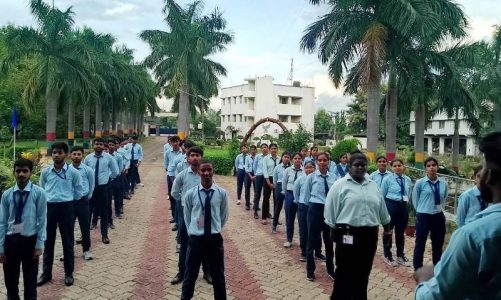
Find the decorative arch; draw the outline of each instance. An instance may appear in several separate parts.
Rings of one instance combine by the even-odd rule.
[[[241,143],[241,145],[246,145],[247,143],[247,141],[251,135],[255,130],[257,127],[264,123],[269,122],[277,124],[283,131],[283,132],[287,132],[288,131],[284,124],[280,121],[280,120],[268,117],[261,119],[254,124],[248,131],[244,137]]]

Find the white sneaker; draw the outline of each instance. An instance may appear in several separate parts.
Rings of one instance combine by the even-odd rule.
[[[286,242],[282,245],[286,248],[290,248],[292,245],[292,243],[288,241]]]
[[[384,257],[384,261],[387,265],[391,267],[395,267],[396,265],[396,263],[392,257]]]
[[[143,187],[144,187],[144,184],[143,183],[139,183],[140,186]]]
[[[237,202],[237,205],[239,205],[241,204],[241,200],[237,200],[236,204]]]
[[[410,264],[407,258],[404,256],[401,257],[399,256],[396,261],[397,265],[408,267],[410,266]]]
[[[92,260],[93,258],[92,253],[89,251],[85,251],[83,254],[85,260]]]

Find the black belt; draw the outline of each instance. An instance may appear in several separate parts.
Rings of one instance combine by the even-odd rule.
[[[36,242],[37,235],[28,236],[24,236],[18,233],[16,234],[14,234],[6,235],[6,240],[10,240],[14,242],[30,242],[35,240]]]
[[[405,200],[404,202],[402,198],[402,200],[397,200],[386,198],[385,197],[385,201],[392,201],[398,203],[405,203]]]

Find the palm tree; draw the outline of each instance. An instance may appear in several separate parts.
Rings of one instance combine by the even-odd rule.
[[[32,71],[23,95],[27,108],[33,107],[33,103],[41,92],[45,92],[46,114],[46,139],[49,147],[56,137],[56,126],[58,106],[62,91],[66,86],[76,84],[82,88],[81,92],[85,98],[90,97],[92,90],[89,73],[78,58],[82,52],[78,44],[73,43],[69,36],[74,25],[73,14],[71,7],[64,11],[49,6],[41,0],[30,0],[30,9],[38,25],[37,30],[26,26],[13,29],[8,32],[6,38],[7,56],[2,65],[4,70],[17,63],[22,59],[27,57],[36,59],[36,64]]]
[[[177,122],[178,134],[182,139],[188,134],[190,119],[190,110],[192,110],[190,95],[196,95],[200,94],[206,98],[209,98],[217,93],[217,87],[219,83],[218,75],[226,75],[226,69],[220,64],[208,58],[212,54],[225,50],[227,45],[233,41],[233,37],[231,33],[225,31],[226,27],[226,22],[221,13],[217,8],[208,16],[201,16],[200,12],[202,5],[202,1],[196,1],[190,4],[183,10],[174,0],[165,0],[165,7],[163,11],[166,15],[165,19],[170,31],[152,30],[146,30],[140,33],[140,38],[149,44],[152,52],[145,60],[144,64],[153,71],[159,86],[165,95],[178,101],[178,117]]]

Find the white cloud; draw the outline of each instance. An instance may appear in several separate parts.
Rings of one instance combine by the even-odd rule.
[[[116,6],[105,10],[105,16],[112,16],[121,15],[132,11],[138,7],[135,4],[129,3],[115,2]]]

